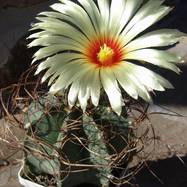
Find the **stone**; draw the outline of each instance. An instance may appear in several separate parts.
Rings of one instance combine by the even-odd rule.
[[[15,7],[20,7],[18,8],[22,7],[26,7],[35,5],[43,2],[47,1],[49,0],[15,0],[17,1],[13,0],[5,0],[7,1],[3,0],[0,0],[0,8]]]
[[[49,5],[55,2],[55,0],[19,0],[19,2],[14,0],[0,0],[0,8],[6,4],[8,8],[8,4],[12,6],[16,5],[21,4],[22,8],[12,8],[12,7],[5,9],[0,9],[0,22],[1,26],[0,33],[0,49],[1,53],[0,58],[0,88],[5,87],[11,83],[15,83],[19,78],[20,74],[25,70],[27,65],[25,59],[21,58],[20,60],[18,57],[18,53],[15,60],[15,48],[24,46],[24,51],[20,51],[21,55],[27,53],[26,48],[26,41],[25,37],[28,32],[29,28],[31,27],[31,23],[35,21],[35,16],[40,12],[48,9]],[[13,76],[11,68],[16,67],[16,60],[19,61],[16,68],[18,72],[19,76]],[[33,5],[32,7],[25,5]],[[22,43],[20,46],[20,42]]]
[[[137,132],[136,130],[137,135],[141,136],[147,129],[148,128],[149,130],[147,136],[147,137],[144,142],[145,144],[143,152],[141,152],[139,156],[141,155],[146,160],[158,160],[163,159],[170,158],[174,156],[181,157],[187,155],[187,123],[186,119],[187,113],[187,107],[183,106],[169,105],[162,105],[164,104],[159,105],[153,104],[155,105],[151,105],[148,111],[150,121],[151,125],[148,126],[142,125],[139,126]],[[151,126],[154,130],[154,133],[151,128]]]
[[[11,175],[11,171],[9,167],[8,168],[4,168],[0,170],[0,186],[6,185],[8,182]]]

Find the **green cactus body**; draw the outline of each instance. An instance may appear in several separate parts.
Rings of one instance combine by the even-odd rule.
[[[127,139],[129,131],[128,128],[128,120],[115,114],[115,113],[107,111],[107,108],[103,107],[96,110],[93,115],[87,115],[82,113],[80,109],[75,109],[67,113],[64,106],[60,107],[60,113],[54,106],[54,101],[50,105],[48,113],[44,112],[44,107],[46,107],[46,101],[43,97],[38,103],[31,103],[28,109],[28,113],[31,120],[28,130],[28,135],[25,141],[25,173],[24,177],[34,179],[34,181],[46,186],[45,178],[50,179],[51,184],[60,187],[66,186],[71,187],[85,183],[105,187],[109,186],[112,175],[113,166],[117,168],[117,165],[111,165],[114,155],[120,153],[128,144],[122,139]],[[28,117],[26,121],[28,124]],[[120,161],[119,164],[124,162]]]

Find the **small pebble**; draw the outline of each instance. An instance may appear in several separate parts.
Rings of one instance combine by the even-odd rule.
[[[6,160],[0,160],[0,167],[7,166],[9,165],[9,162]]]

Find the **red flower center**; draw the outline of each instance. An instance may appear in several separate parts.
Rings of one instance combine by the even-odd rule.
[[[123,54],[120,46],[119,42],[113,39],[107,38],[100,38],[102,39],[98,39],[91,42],[90,43],[88,47],[86,52],[86,56],[87,56],[89,61],[99,67],[110,67],[117,64],[121,62]]]

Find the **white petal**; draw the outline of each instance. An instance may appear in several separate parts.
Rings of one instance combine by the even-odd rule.
[[[140,97],[141,97],[145,100],[149,102],[151,101],[151,98],[149,94],[147,89],[146,88],[139,80],[135,75],[135,71],[134,73],[133,69],[129,68],[129,67],[126,62],[124,62],[120,64],[121,68],[121,71],[124,71],[125,77],[126,77],[132,81],[132,84],[134,84],[134,86]]]
[[[50,33],[46,31],[39,31],[41,32],[37,32],[32,34],[28,37],[26,38],[28,39],[39,38],[43,36],[50,36],[51,33]]]
[[[57,36],[51,35],[53,36],[48,35],[48,36],[47,35],[43,36],[39,38],[32,41],[28,46],[28,47],[41,46],[49,46],[57,44],[63,44],[65,48],[66,44],[68,49],[71,44],[73,47],[77,47],[75,49],[78,51],[83,52],[85,48],[78,42],[73,40],[70,38],[65,37],[61,36]]]
[[[96,5],[93,0],[78,0],[79,3],[83,6],[87,13],[89,13],[89,16],[93,24],[97,34],[99,34],[100,26],[99,24],[100,20],[100,14],[98,9]]]
[[[155,31],[154,31],[144,35],[134,40],[124,47],[124,50],[127,52],[125,53],[139,49],[151,47],[160,47],[165,46],[172,45],[179,41],[184,35],[184,33],[182,33],[176,30],[172,29],[163,29]]]
[[[55,18],[61,20],[65,19],[64,18],[64,15],[62,13],[54,11],[45,11],[38,14],[39,17],[37,18],[40,20],[42,18],[44,18],[39,16],[45,16],[51,18]]]
[[[51,57],[49,57],[44,61],[39,64],[37,68],[36,74],[37,74],[43,70],[47,68],[54,68],[58,70],[58,68],[59,68],[65,64],[73,60],[82,59],[84,59],[84,56],[80,54],[74,53],[70,52],[72,53],[63,53],[55,55]]]
[[[68,103],[70,107],[73,107],[74,106],[77,99],[79,88],[79,84],[77,82],[73,82],[70,88],[68,95]]]
[[[168,69],[169,69],[177,73],[181,72],[180,71],[179,68],[178,68],[172,63],[170,62],[178,62],[180,59],[181,58],[174,54],[169,52],[152,49],[140,49],[142,50],[138,50],[130,52],[125,55],[125,59],[126,59],[138,60],[148,62],[155,65]]]
[[[164,88],[173,89],[174,89],[173,85],[167,80],[163,77],[157,74],[154,74],[155,78]]]
[[[45,47],[44,47],[40,49],[34,54],[34,58],[33,63],[38,60],[48,57],[52,55],[54,55],[60,52],[68,51],[69,50],[76,51],[80,53],[79,49],[75,46],[70,44],[65,44],[65,43],[63,44],[56,44]]]
[[[78,42],[84,46],[86,42],[89,42],[88,38],[86,36],[73,26],[65,22],[61,22],[61,23],[53,21],[56,19],[50,18],[46,18],[49,20],[45,22],[40,22],[35,24],[31,30],[35,30],[40,29],[47,31],[51,34],[56,35],[64,36],[68,38],[72,38],[74,40]]]
[[[80,80],[80,82],[81,82],[79,91],[78,96],[79,102],[84,113],[85,111],[87,106],[87,102],[89,98],[90,94],[90,89],[84,85],[82,81],[84,80]]]
[[[100,18],[100,32],[106,34],[108,32],[109,20],[110,17],[109,14],[110,16],[109,11],[110,13],[109,8],[109,0],[97,0],[98,6],[99,6],[100,14],[101,15]]]
[[[123,33],[125,34],[126,33],[137,23],[144,18],[148,16],[154,12],[154,11],[158,9],[163,2],[165,0],[150,0],[142,6],[136,13],[133,18],[132,18],[124,29]]]
[[[43,12],[39,13],[39,16],[47,16],[45,17],[38,17],[36,18],[40,20],[47,23],[44,23],[46,24],[40,24],[42,30],[42,28],[47,31],[43,31],[32,34],[27,38],[29,39],[36,38],[40,38],[52,36],[59,36],[59,35],[66,41],[68,39],[69,39],[78,44],[83,44],[82,41],[82,34],[78,32],[76,36],[76,37],[69,32],[67,32],[71,29],[65,21],[64,23],[64,17],[69,17],[58,12],[48,11],[47,12]],[[65,27],[65,30],[64,28],[62,33],[62,31],[58,29],[54,30],[54,29],[49,27],[50,24],[51,26],[51,21],[52,23],[54,19],[51,18],[56,18],[61,19],[61,23],[59,23]],[[74,28],[73,28],[72,32],[74,33],[77,32]],[[39,27],[37,23],[36,26],[37,27]],[[35,30],[35,27],[34,28]]]
[[[93,66],[85,72],[79,80],[80,89],[79,90],[78,96],[79,102],[83,111],[85,111],[86,110],[87,102],[91,94],[91,90],[93,79],[93,74],[94,70]]]
[[[72,84],[68,94],[68,102],[71,108],[75,103],[75,102],[77,99],[78,96],[79,100],[82,109],[85,111],[87,105],[87,101],[90,95],[90,92],[91,82],[90,82],[92,77],[90,77],[90,71],[92,71],[93,67],[91,67],[85,71],[82,72]],[[88,80],[87,78],[88,76]]]
[[[146,17],[138,22],[126,33],[126,31],[123,31],[121,35],[121,36],[123,40],[123,45],[125,45],[139,34],[145,30],[153,24],[159,21],[159,20],[170,12],[171,8],[167,7],[161,7],[160,9],[156,10],[151,14]]]
[[[91,21],[88,15],[85,11],[81,6],[75,3],[70,1],[66,1],[66,5],[60,3],[56,3],[50,6],[55,10],[61,12],[64,20],[68,21],[77,26],[88,38],[96,36],[95,35],[95,31]]]
[[[131,70],[137,78],[141,83],[142,84],[147,87],[151,89],[152,90],[164,91],[165,89],[160,84],[157,80],[156,73],[153,72],[143,67],[136,65],[126,62],[125,62],[129,69],[131,69]]]
[[[138,91],[137,93],[136,88],[133,83],[131,79],[130,80],[128,76],[126,76],[126,71],[124,67],[122,66],[116,66],[113,71],[114,71],[114,73],[116,77],[116,78],[122,87],[127,93],[128,94],[133,98],[136,99],[138,99]]]
[[[71,80],[75,78],[72,76],[75,76],[79,74],[76,72],[83,71],[84,71],[85,66],[86,66],[84,61],[81,59],[79,60],[75,60],[68,63],[63,64],[57,68],[54,68],[52,67],[49,69],[47,71],[44,75],[42,79],[42,82],[46,80],[49,76],[49,73],[51,77],[50,78],[48,84],[48,86],[52,84],[57,77],[63,77],[65,73],[66,74],[71,74],[73,72],[75,73],[68,79],[67,77],[67,82],[63,82],[62,80],[61,85],[61,86],[65,87],[69,86],[69,81],[73,81]],[[66,83],[66,86],[65,85]]]
[[[121,114],[122,106],[122,102],[121,93],[119,87],[118,87],[116,79],[112,71],[108,68],[104,68],[100,70],[100,74],[102,85],[104,89],[108,96],[112,109],[119,115]]]
[[[119,22],[118,26],[119,25],[118,35],[121,32],[124,27],[129,21],[135,13],[142,3],[144,1],[140,0],[126,0],[125,6],[124,13],[121,18],[120,20],[116,20],[116,22],[120,21]],[[118,11],[117,9],[116,11]]]
[[[114,36],[119,32],[119,28],[120,26],[119,22],[116,22],[116,20],[121,20],[122,15],[124,14],[125,8],[126,0],[112,0],[111,2],[110,11],[109,30]]]
[[[99,75],[99,69],[94,69],[93,72],[92,82],[90,90],[91,94],[91,99],[93,104],[96,106],[98,105],[100,96],[100,88],[101,90]]]
[[[76,61],[75,63],[71,63],[67,64],[67,66],[62,69],[64,70],[60,70],[58,71],[62,71],[62,72],[59,77],[56,81],[50,88],[50,92],[55,93],[64,88],[66,88],[74,81],[78,78],[86,71],[90,68],[90,66],[84,63],[82,65],[80,62],[80,64]]]
[[[43,70],[46,69],[48,69],[44,75],[42,79],[42,83],[43,82],[47,79],[52,75],[55,73],[56,75],[56,77],[61,74],[62,71],[65,70],[64,66],[65,66],[71,61],[81,59],[81,57],[77,54],[71,53],[73,54],[68,53],[64,53],[62,54],[58,54],[54,56],[49,58],[43,62],[39,64],[39,65],[35,74],[37,74]],[[50,84],[51,80],[50,82],[49,80],[49,86]]]

